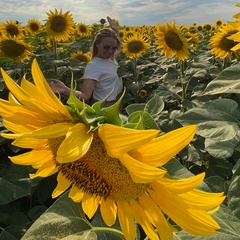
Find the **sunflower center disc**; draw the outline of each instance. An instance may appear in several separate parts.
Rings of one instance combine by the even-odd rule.
[[[108,156],[105,148],[103,143],[96,133],[93,140],[93,141],[89,150],[82,158],[74,162],[62,164],[57,164],[60,170],[65,177],[72,182],[73,186],[74,185],[86,193],[118,201],[123,201],[136,199],[146,191],[150,186],[146,184],[134,183],[127,169],[118,159]],[[52,149],[53,155],[57,156],[56,155],[57,146],[61,143],[63,139],[51,139],[49,143]],[[59,141],[59,144],[55,143]]]

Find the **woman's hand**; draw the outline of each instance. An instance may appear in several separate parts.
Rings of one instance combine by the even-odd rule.
[[[54,93],[57,94],[61,94],[68,95],[69,89],[62,81],[54,79],[51,79],[50,83],[49,84],[49,85]]]
[[[107,15],[107,19],[109,23],[109,24],[113,31],[115,31],[118,35],[119,29],[117,23],[112,19],[108,16]]]

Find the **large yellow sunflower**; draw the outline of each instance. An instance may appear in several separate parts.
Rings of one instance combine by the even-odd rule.
[[[21,24],[17,23],[16,21],[10,20],[11,21],[2,22],[0,26],[0,31],[3,37],[14,37],[21,38],[23,35],[23,30]]]
[[[158,48],[162,49],[161,54],[164,54],[167,58],[171,57],[175,57],[179,60],[183,61],[188,59],[189,57],[189,53],[187,39],[183,37],[178,29],[175,25],[175,21],[173,21],[171,26],[167,22],[166,25],[159,24],[156,26],[156,30],[154,34],[156,37],[155,43],[156,43]]]
[[[12,37],[14,38],[1,38],[0,41],[0,56],[2,57],[6,57],[17,61],[18,62],[24,62],[24,60],[28,60],[30,55],[32,54],[32,47],[31,45],[24,42],[23,40],[17,39],[17,37]]]
[[[49,36],[53,37],[57,42],[64,41],[68,40],[70,36],[74,31],[74,23],[71,13],[70,15],[70,11],[65,12],[67,13],[62,13],[62,9],[58,12],[56,8],[54,12],[50,10],[50,13],[47,13],[48,17],[48,19],[44,21],[46,21],[46,31]]]
[[[224,25],[220,28],[218,28],[218,31],[211,37],[209,45],[211,50],[210,50],[213,55],[217,58],[225,59],[226,58],[230,60],[231,62],[232,58],[232,54],[235,52],[231,49],[234,48],[238,43],[234,41],[234,36],[237,36],[234,34],[238,33],[238,30],[233,25],[229,24],[225,25]],[[234,53],[238,55],[239,55],[240,51],[238,50]]]
[[[30,33],[34,35],[41,32],[42,29],[41,22],[35,19],[29,19],[26,26],[25,25],[26,30],[30,32]]]
[[[88,53],[84,53],[81,51],[76,51],[78,52],[71,53],[70,58],[72,59],[76,59],[81,61],[82,62],[86,62],[86,63],[90,62],[91,58],[91,57]]]
[[[33,148],[29,152],[10,158],[13,163],[24,165],[31,165],[38,170],[32,177],[46,177],[56,173],[58,184],[52,195],[53,199],[70,188],[69,197],[76,202],[81,202],[84,211],[90,219],[99,207],[104,221],[108,226],[112,226],[118,217],[123,233],[128,240],[134,240],[136,236],[135,221],[140,224],[150,239],[172,240],[172,231],[176,231],[167,219],[170,218],[183,229],[193,234],[202,235],[212,235],[219,227],[218,223],[210,216],[217,210],[224,198],[222,193],[208,193],[195,189],[204,180],[204,173],[185,179],[174,179],[170,177],[162,166],[190,142],[196,131],[196,125],[187,126],[159,136],[159,131],[155,129],[149,130],[141,130],[125,128],[118,117],[113,114],[113,110],[119,103],[108,108],[99,108],[102,102],[97,102],[91,107],[77,100],[72,91],[68,102],[69,106],[65,107],[50,89],[35,59],[32,66],[33,83],[23,79],[20,87],[1,69],[5,83],[10,91],[9,100],[0,99],[1,115],[3,119],[3,124],[11,133],[2,133],[1,136],[14,140],[12,144],[24,148]]]
[[[122,50],[125,55],[129,58],[136,58],[142,56],[144,52],[150,48],[150,40],[145,36],[141,35],[137,33],[132,34],[134,35],[124,38],[122,45]]]

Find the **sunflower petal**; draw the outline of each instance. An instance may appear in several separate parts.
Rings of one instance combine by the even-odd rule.
[[[144,145],[130,151],[129,154],[140,161],[144,162],[153,166],[161,166],[168,162],[168,161],[185,147],[187,146],[194,136],[195,132],[196,134],[197,125],[189,125],[172,131],[154,139]]]
[[[84,212],[85,212],[89,219],[91,219],[94,215],[98,208],[99,202],[100,202],[100,198],[96,196],[91,196],[85,193],[83,198],[82,201],[82,207]]]
[[[32,150],[32,151],[15,156],[9,158],[13,163],[23,165],[31,165],[35,168],[38,168],[44,164],[44,163],[49,162],[52,160],[52,156],[51,151],[47,150],[43,150],[35,151],[37,150]]]
[[[49,161],[45,163],[37,170],[38,171],[34,174],[30,174],[30,176],[32,179],[38,177],[47,177],[52,175],[58,171],[58,169],[53,161]]]
[[[99,136],[104,143],[105,146],[107,150],[109,156],[117,158],[121,157],[122,155],[131,150],[139,146],[148,142],[154,138],[156,137],[159,132],[159,130],[137,130],[120,127],[115,125],[108,124],[104,124],[99,128],[98,132]]]
[[[69,196],[74,202],[81,202],[83,198],[84,194],[85,193],[78,188],[79,187],[73,186],[72,186],[70,191]]]
[[[36,149],[34,150],[41,149],[45,149],[45,150],[49,149],[47,145],[48,144],[48,140],[46,139],[42,139],[26,138],[19,138],[15,139],[12,143],[12,145],[17,146],[19,147],[28,149],[30,145],[31,147],[31,149]]]
[[[62,114],[70,119],[71,119],[71,117],[65,106],[63,105],[61,101],[53,92],[47,82],[37,62],[36,57],[33,61],[32,68],[32,73],[34,81],[38,90],[38,92],[42,94],[41,98],[39,99],[41,102],[42,98],[51,107],[55,108],[58,112],[62,113]]]
[[[159,239],[157,234],[154,230],[153,226],[152,225],[148,219],[142,208],[136,201],[132,200],[131,202],[130,200],[130,207],[134,217],[139,224],[140,224],[144,231],[147,235],[149,239]]]
[[[70,187],[71,183],[61,172],[59,172],[57,178],[57,182],[58,182],[56,187],[52,193],[52,198],[56,198],[57,197],[63,193]]]
[[[166,219],[161,210],[154,202],[150,197],[144,194],[139,199],[140,204],[141,206],[144,210],[149,219],[153,219],[151,221],[156,227],[160,235],[161,240],[162,239],[173,240],[172,226],[171,228],[171,226]]]
[[[188,205],[182,200],[180,196],[171,194],[163,188],[154,186],[152,183],[153,190],[149,190],[148,192],[157,205],[161,208],[163,212],[167,215],[179,226],[184,230],[190,233],[197,235],[211,235],[215,233],[218,228],[218,225],[212,217],[205,211],[201,209],[198,209],[198,205],[194,205],[194,209],[190,209]],[[192,207],[194,204],[192,202]]]
[[[86,153],[89,149],[91,145],[93,137],[93,133],[88,133],[88,130],[84,124],[79,123],[70,128],[69,129],[65,139],[63,141],[58,149],[57,154],[56,161],[60,163],[66,163],[75,161],[85,155]]]
[[[55,138],[63,136],[68,132],[69,128],[73,126],[73,123],[64,122],[62,123],[58,123],[50,125],[40,129],[34,131],[21,134],[21,137],[37,138],[41,139],[46,138],[46,139],[51,138]]]
[[[132,213],[131,209],[128,202],[124,201],[120,201],[122,202],[117,202],[118,208],[118,216],[121,228],[124,235],[128,240],[135,240],[136,238],[136,227]]]
[[[174,194],[178,194],[187,192],[192,190],[201,184],[204,179],[205,175],[205,173],[200,173],[202,174],[195,175],[191,177],[182,179],[173,179],[166,177],[161,178],[158,182],[157,180],[158,183],[162,185],[169,191]]]
[[[100,205],[100,209],[102,217],[107,226],[111,226],[115,223],[117,214],[117,206],[115,202],[115,201],[108,199],[104,200],[103,198]]]
[[[119,159],[124,166],[128,169],[130,175],[134,182],[139,183],[147,183],[161,179],[166,173],[166,171],[162,169],[154,167],[138,161],[127,154],[125,154]]]

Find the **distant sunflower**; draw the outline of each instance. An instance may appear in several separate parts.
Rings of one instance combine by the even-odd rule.
[[[223,21],[219,19],[215,21],[215,23],[217,27],[221,27],[223,25]]]
[[[73,33],[74,29],[74,22],[72,16],[69,11],[63,14],[61,9],[59,12],[55,9],[55,13],[50,10],[50,13],[47,13],[48,17],[47,21],[46,19],[46,30],[47,34],[52,37],[58,42],[65,41],[69,39],[71,33]]]
[[[130,26],[125,26],[124,30],[127,32],[132,31],[132,27]]]
[[[141,96],[139,97],[143,99],[146,98],[148,93],[147,90],[143,89],[142,89],[138,91],[138,95]]]
[[[29,56],[32,54],[31,49],[32,51],[32,46],[19,39],[16,38],[18,37],[14,37],[12,38],[2,38],[0,41],[0,56],[2,57],[6,57],[17,61],[18,62],[24,62],[25,59],[29,59]]]
[[[125,55],[129,58],[136,58],[142,56],[145,51],[150,48],[150,40],[145,37],[147,36],[143,36],[139,34],[135,33],[134,35],[127,38],[124,38],[124,40],[122,44],[122,50]]]
[[[36,34],[40,32],[42,28],[41,25],[40,21],[39,21],[35,19],[30,19],[29,21],[28,19],[27,25],[24,27],[32,34]]]
[[[212,30],[213,27],[212,24],[208,23],[206,23],[203,25],[203,29],[208,31]]]
[[[119,30],[118,36],[119,34],[120,39],[123,39],[125,36],[125,31],[123,30]]]
[[[199,46],[199,39],[197,34],[191,33],[189,33],[189,32],[185,34],[185,36],[188,40],[188,44],[190,49],[192,49],[196,50]]]
[[[217,58],[221,58],[223,59],[228,58],[231,62],[233,52],[232,48],[234,48],[237,44],[238,43],[233,40],[234,38],[234,34],[238,33],[238,29],[233,26],[229,24],[227,24],[218,29],[218,30],[211,38],[209,44],[211,53]],[[238,51],[234,54],[238,54],[239,56],[240,51],[236,50]]]
[[[80,36],[89,36],[91,33],[91,28],[85,24],[83,23],[78,23],[75,28],[76,28],[77,34]]]
[[[70,58],[72,59],[76,59],[81,61],[82,62],[86,62],[86,63],[90,62],[91,58],[91,56],[89,54],[85,53],[81,52],[83,51],[79,51],[75,53],[71,53]]]
[[[11,21],[2,22],[0,26],[0,31],[2,35],[2,36],[7,38],[10,37],[14,37],[21,38],[23,35],[23,30],[21,24],[17,23],[16,21],[10,20]]]
[[[135,33],[132,31],[124,31],[124,38],[128,38],[134,36]]]
[[[156,32],[154,33],[157,38],[155,41],[158,46],[156,47],[162,49],[161,54],[165,54],[167,58],[171,57],[175,57],[179,60],[183,61],[188,59],[189,57],[188,42],[187,44],[188,39],[184,38],[181,34],[177,27],[175,26],[175,22],[174,20],[170,26],[167,22],[165,26],[161,24],[159,24],[158,23]]]

